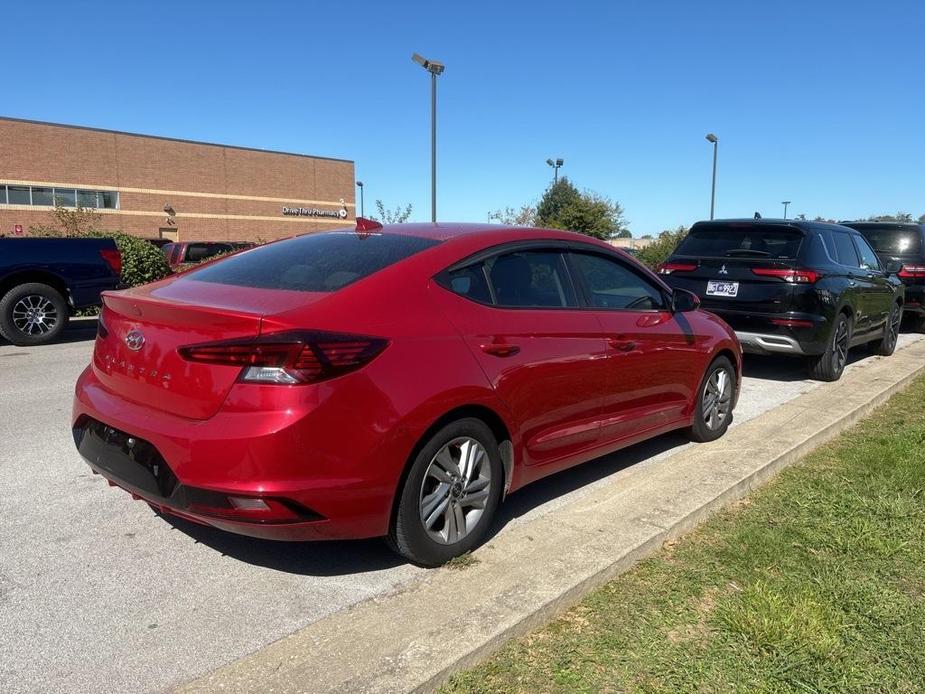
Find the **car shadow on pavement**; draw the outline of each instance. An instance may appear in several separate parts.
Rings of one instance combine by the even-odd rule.
[[[213,549],[224,555],[243,562],[287,573],[314,576],[337,576],[385,570],[408,563],[389,549],[381,539],[332,541],[298,542],[275,541],[241,536],[154,511],[157,516],[192,539]]]

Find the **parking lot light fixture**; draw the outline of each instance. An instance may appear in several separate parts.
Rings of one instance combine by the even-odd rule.
[[[704,138],[713,145],[712,185],[711,192],[710,219],[714,220],[715,206],[716,180],[718,140],[718,137],[712,133],[708,133]]]
[[[554,169],[554,186],[557,182],[558,178],[558,169],[564,164],[564,160],[561,158],[557,158],[554,160],[550,158],[546,160],[547,164]]]
[[[437,77],[445,71],[445,64],[427,59],[416,53],[412,53],[412,60],[430,73],[431,77],[431,184],[432,222],[436,222],[436,105]]]
[[[787,218],[788,207],[791,203],[791,201],[782,201],[782,203],[781,203],[784,207],[783,215],[783,219],[786,220]]]
[[[356,181],[356,185],[359,189],[360,195],[360,216],[365,218],[364,207],[364,183],[361,181]]]

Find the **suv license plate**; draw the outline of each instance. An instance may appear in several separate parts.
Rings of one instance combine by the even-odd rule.
[[[736,297],[738,292],[739,284],[738,282],[711,280],[707,284],[706,295],[711,296]]]

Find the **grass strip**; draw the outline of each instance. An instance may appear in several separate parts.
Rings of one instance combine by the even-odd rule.
[[[455,676],[441,689],[445,692],[563,692],[680,691],[817,692],[925,692],[925,379],[920,379],[864,421],[778,476],[774,481],[595,592],[547,626],[507,645],[484,664]]]

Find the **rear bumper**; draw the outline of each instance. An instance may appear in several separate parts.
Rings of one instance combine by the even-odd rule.
[[[385,466],[371,469],[335,429],[322,426],[308,430],[305,418],[293,417],[291,412],[221,413],[207,420],[188,420],[126,401],[104,388],[89,367],[78,380],[73,408],[72,427],[78,451],[96,473],[159,510],[178,517],[239,534],[275,540],[309,540],[377,537],[387,533],[397,474]],[[229,517],[229,497],[262,498],[275,505],[277,501],[295,512],[284,522],[266,522],[254,517]],[[357,432],[357,444],[375,449]]]
[[[743,352],[762,355],[774,354],[798,356],[818,355],[824,352],[828,339],[830,322],[823,316],[795,312],[777,313],[764,313],[725,311],[713,311],[732,327],[741,344]]]
[[[790,336],[779,334],[765,334],[741,331],[735,331],[744,352],[756,354],[786,354],[803,357],[806,353],[798,340]]]
[[[925,315],[925,285],[915,285],[907,284],[905,286],[904,313],[917,315],[920,316]]]

